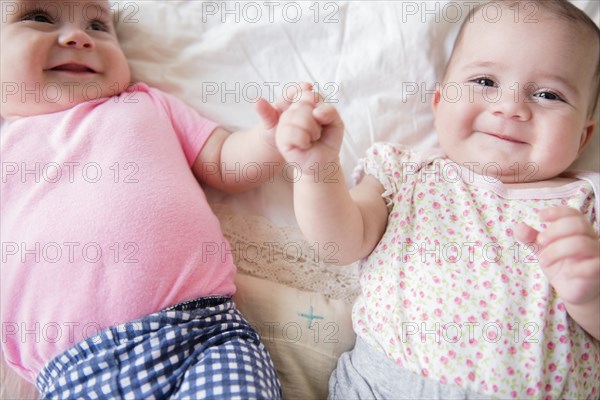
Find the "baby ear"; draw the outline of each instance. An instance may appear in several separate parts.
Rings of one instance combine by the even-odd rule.
[[[580,154],[590,141],[592,137],[595,130],[596,125],[596,121],[592,115],[587,122],[581,136],[580,142],[579,153],[580,151]]]
[[[438,86],[435,91],[433,96],[431,105],[432,105],[433,112],[436,113],[439,106],[440,100],[441,102],[441,90]]]

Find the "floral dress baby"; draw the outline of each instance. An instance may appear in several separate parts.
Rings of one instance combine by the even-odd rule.
[[[418,153],[399,145],[379,143],[369,149],[367,157],[361,161],[357,172],[374,176],[384,185],[389,214],[386,232],[375,249],[360,265],[360,280],[362,292],[353,309],[354,330],[363,341],[382,352],[397,365],[419,375],[492,397],[503,398],[540,398],[545,399],[598,397],[600,387],[600,345],[571,319],[538,264],[535,245],[521,244],[514,239],[512,229],[517,222],[525,222],[538,230],[545,228],[538,218],[538,210],[554,206],[568,206],[584,212],[598,232],[597,173],[576,173],[574,182],[558,187],[543,189],[509,189],[493,176],[500,166],[492,164],[485,166],[486,175],[480,175],[439,155]]]

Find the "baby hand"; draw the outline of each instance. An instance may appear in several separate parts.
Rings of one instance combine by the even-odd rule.
[[[514,233],[517,239],[525,243],[535,243],[539,246],[538,259],[543,271],[561,299],[567,304],[576,305],[583,305],[600,298],[600,242],[592,226],[586,218],[577,210],[565,207],[554,207],[540,211],[540,219],[550,224],[542,233],[523,223],[516,226]]]
[[[337,161],[343,138],[344,128],[342,120],[335,108],[330,105],[322,103],[321,97],[308,90],[303,90],[300,99],[289,107],[281,116],[276,133],[276,143],[279,150],[287,162],[298,164],[303,173],[314,173],[325,168],[328,163]]]
[[[279,121],[281,114],[290,107],[292,103],[298,100],[304,90],[311,90],[312,86],[310,83],[298,83],[300,90],[296,84],[290,86],[284,96],[277,98],[273,104],[262,98],[256,103],[255,107],[261,121],[262,127],[266,134],[266,140],[271,146],[275,148],[275,129]]]

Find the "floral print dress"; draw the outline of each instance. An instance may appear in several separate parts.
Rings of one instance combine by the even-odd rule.
[[[513,236],[512,228],[522,220],[537,229],[544,229],[538,218],[539,210],[554,206],[569,206],[583,211],[598,232],[598,199],[590,182],[584,178],[559,187],[544,189],[509,189],[491,175],[479,175],[445,158],[420,154],[400,145],[378,143],[371,147],[357,169],[358,174],[371,174],[383,184],[389,211],[388,224],[383,237],[372,253],[360,263],[360,280],[362,292],[353,309],[354,330],[363,340],[383,352],[395,363],[417,374],[497,398],[597,398],[600,393],[600,343],[591,337],[569,317],[562,302],[548,282],[537,261],[535,246],[519,243]]]

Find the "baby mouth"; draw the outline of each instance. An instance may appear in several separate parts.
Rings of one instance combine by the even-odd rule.
[[[59,65],[50,69],[50,70],[55,71],[71,72],[78,73],[96,73],[96,71],[91,68],[81,64],[72,63],[69,63],[65,64]]]
[[[486,134],[497,138],[503,140],[515,143],[521,144],[525,144],[526,142],[521,141],[509,136],[497,133],[487,132],[483,132]]]

